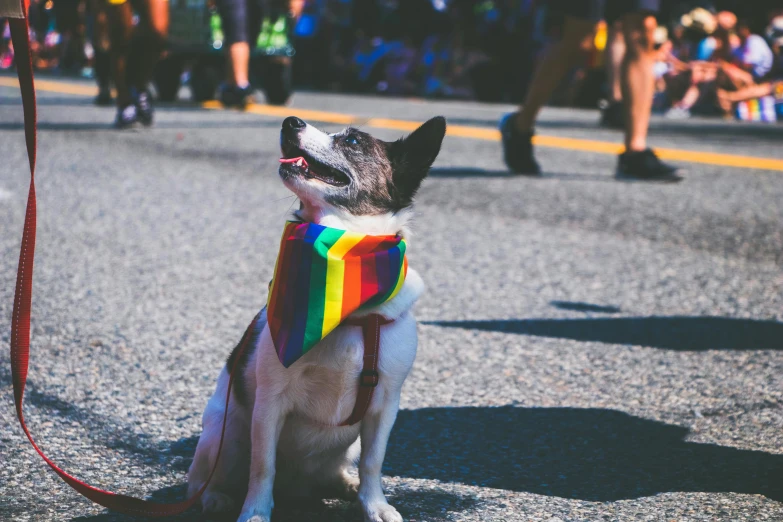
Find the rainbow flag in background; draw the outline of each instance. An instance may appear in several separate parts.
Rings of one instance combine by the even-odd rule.
[[[775,99],[771,96],[766,96],[745,101],[737,103],[736,112],[737,119],[745,121],[752,121],[775,122],[777,118],[775,103]]]
[[[267,318],[275,348],[282,365],[288,367],[321,340],[351,314],[363,307],[376,306],[391,299],[400,291],[407,273],[406,242],[399,236],[375,236],[356,233],[314,224],[288,221],[284,229],[267,304]]]

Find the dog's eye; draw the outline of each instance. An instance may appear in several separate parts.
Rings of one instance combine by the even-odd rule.
[[[356,136],[351,134],[351,135],[346,136],[345,141],[348,145],[358,145],[358,140]]]

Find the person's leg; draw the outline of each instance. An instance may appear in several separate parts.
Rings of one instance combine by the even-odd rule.
[[[134,35],[129,57],[129,85],[139,93],[146,91],[153,76],[155,67],[163,52],[167,41],[169,21],[169,0],[139,0],[134,5],[140,19]]]
[[[700,93],[699,85],[693,83],[688,89],[680,100],[672,106],[684,110],[690,110],[696,103],[699,99]]]
[[[249,68],[250,48],[248,42],[236,42],[229,47],[229,58],[228,62],[229,74],[229,80],[232,85],[240,87],[245,87],[249,85]]]
[[[224,30],[226,48],[226,59],[227,81],[220,91],[220,99],[224,106],[244,108],[251,99],[252,89],[249,79],[249,71],[251,51],[255,41],[250,39],[251,35],[257,38],[260,21],[260,0],[219,0],[218,6]]]
[[[585,17],[566,16],[563,26],[563,36],[561,40],[548,49],[532,80],[523,106],[518,112],[506,115],[500,123],[500,130],[503,141],[503,156],[509,169],[518,174],[539,175],[541,170],[533,155],[533,127],[539,112],[580,54],[583,41],[594,32],[595,24],[587,12],[587,8],[601,6],[601,1],[587,3],[576,1],[570,4],[577,14]]]
[[[139,22],[135,30],[128,50],[127,71],[127,82],[130,95],[134,104],[138,121],[147,126],[152,124],[154,111],[148,89],[156,65],[165,47],[168,33],[169,15],[169,5],[168,0],[134,0],[133,7],[139,16]]]
[[[749,100],[754,98],[758,98],[769,95],[773,93],[777,85],[783,82],[777,81],[779,82],[767,82],[746,87],[736,91],[732,92],[722,89],[718,89],[717,93],[719,97],[723,98],[732,103]]]
[[[622,29],[622,24],[618,19],[607,23],[608,29],[607,44],[604,55],[607,80],[607,105],[601,109],[600,125],[614,129],[624,129],[624,113],[622,101],[621,75],[622,63],[625,55],[626,47],[625,40]]]
[[[513,172],[533,176],[539,175],[541,170],[533,155],[533,127],[539,112],[568,71],[573,65],[580,53],[582,41],[594,31],[595,23],[585,19],[567,16],[563,28],[563,38],[549,49],[538,67],[528,90],[524,104],[519,111],[505,116],[500,123],[500,132],[503,139],[503,156],[508,167]]]
[[[127,81],[127,58],[130,47],[130,43],[133,26],[132,15],[132,10],[129,2],[114,4],[104,0],[107,16],[110,40],[110,52],[114,84],[117,92],[116,103],[120,110],[130,104],[132,100]]]
[[[620,103],[622,100],[621,77],[621,69],[626,50],[626,46],[622,28],[622,23],[618,20],[608,26],[608,37],[605,52],[605,61],[607,78],[609,103]]]
[[[625,146],[628,151],[644,151],[647,147],[646,143],[654,92],[654,77],[653,68],[655,61],[655,54],[653,34],[658,24],[654,16],[641,12],[625,14],[622,19],[624,37],[626,42],[626,52],[622,63],[621,76],[622,95],[626,113]]]
[[[248,72],[249,68],[250,48],[248,36],[248,16],[249,0],[219,0],[217,3],[225,37],[227,59],[226,63],[227,69],[227,80],[229,85],[235,87],[246,87],[249,83]]]
[[[586,19],[580,19],[568,16],[564,22],[562,39],[548,49],[535,73],[522,108],[516,114],[514,121],[516,129],[520,132],[527,133],[532,132],[537,115],[566,74],[573,66],[581,52],[580,43],[594,31],[595,23]]]
[[[651,149],[647,148],[647,136],[653,100],[655,79],[653,69],[656,57],[653,35],[658,23],[652,13],[657,11],[659,2],[655,0],[614,0],[607,5],[608,16],[610,11],[621,20],[626,49],[621,68],[621,82],[623,105],[625,112],[625,151],[619,158],[617,174],[621,177],[642,180],[676,182],[682,179],[677,173],[678,169],[661,162]]]
[[[104,0],[91,0],[90,7],[93,17],[93,25],[91,38],[94,51],[94,68],[96,80],[99,88],[99,93],[94,102],[99,105],[111,105],[113,100],[110,92],[111,72],[110,40],[109,31],[109,23]]]
[[[567,16],[564,23],[562,39],[547,50],[532,80],[524,103],[520,111],[505,116],[500,123],[505,162],[512,172],[528,175],[540,175],[540,168],[534,157],[532,145],[533,129],[537,115],[567,72],[572,67],[580,53],[581,44],[586,37],[592,34],[595,23],[586,18]]]

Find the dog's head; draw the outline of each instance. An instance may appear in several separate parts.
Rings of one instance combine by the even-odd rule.
[[[370,233],[398,233],[404,225],[415,195],[440,150],[446,129],[445,118],[437,117],[429,120],[404,139],[393,142],[384,142],[354,128],[347,128],[338,133],[327,134],[295,117],[284,119],[281,132],[281,144],[282,156],[279,174],[286,186],[300,198],[302,205],[299,213],[301,218],[331,226],[348,227]]]

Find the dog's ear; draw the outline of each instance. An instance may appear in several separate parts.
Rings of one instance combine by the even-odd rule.
[[[421,183],[428,173],[440,150],[446,130],[446,120],[441,116],[430,119],[408,136],[392,145],[391,157],[394,191],[398,196],[400,203],[406,206],[410,204]]]

